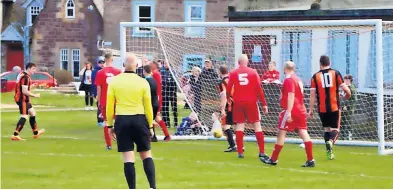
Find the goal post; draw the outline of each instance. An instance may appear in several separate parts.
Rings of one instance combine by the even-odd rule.
[[[219,110],[219,95],[216,88],[218,77],[217,70],[221,64],[227,64],[231,70],[237,67],[237,56],[243,53],[248,54],[250,61],[250,67],[254,68],[262,77],[267,70],[270,61],[275,61],[281,76],[277,81],[263,85],[269,106],[269,115],[262,115],[261,122],[265,132],[267,142],[275,142],[275,138],[278,114],[280,110],[278,102],[280,93],[280,82],[283,78],[282,66],[285,61],[292,60],[297,64],[297,73],[307,85],[313,73],[319,70],[319,56],[326,54],[331,57],[332,67],[339,70],[343,76],[347,74],[353,75],[358,98],[350,112],[352,116],[347,116],[349,138],[337,141],[337,145],[378,146],[378,154],[393,154],[393,56],[388,53],[393,51],[393,34],[393,24],[377,19],[370,20],[334,20],[310,21],[256,22],[120,22],[120,56],[123,60],[128,52],[150,55],[156,60],[163,60],[169,64],[169,72],[174,81],[172,88],[177,92],[166,99],[164,94],[165,106],[171,106],[170,112],[179,112],[173,110],[173,99],[181,103],[176,97],[184,97],[185,102],[190,108],[189,112],[198,113],[198,121],[211,130],[213,122],[211,115]],[[322,129],[318,116],[309,121],[309,132],[314,143],[324,143],[322,136]],[[193,75],[199,70],[189,72],[197,66],[204,72],[208,73],[204,68],[204,60],[212,60],[214,73],[202,74],[201,81],[197,86],[190,87],[190,78],[198,78],[201,73]],[[207,130],[200,133],[172,136],[174,140],[203,139],[214,139]],[[245,140],[255,141],[254,133],[250,130],[246,130]],[[302,143],[295,135],[289,135],[286,142],[293,143]],[[309,89],[305,90],[306,103],[308,108]],[[175,124],[179,125],[182,119],[179,115]]]

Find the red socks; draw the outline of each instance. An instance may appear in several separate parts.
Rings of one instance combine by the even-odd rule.
[[[163,132],[165,136],[170,136],[166,125],[164,121],[162,120],[158,123],[162,129]]]
[[[309,161],[313,160],[312,144],[312,141],[307,141],[309,142],[304,142],[306,154],[307,156],[307,161]]]
[[[244,132],[242,131],[237,131],[235,132],[236,138],[237,150],[239,154],[243,154],[243,147],[244,145],[243,146],[244,141],[243,143]]]
[[[275,144],[274,149],[272,154],[271,159],[273,162],[277,161],[279,155],[281,150],[283,147],[282,145]]]
[[[257,141],[260,153],[263,154],[265,153],[264,144],[264,133],[261,131],[257,132],[255,132],[255,134]]]
[[[105,126],[104,129],[104,135],[106,143],[107,146],[111,146],[111,138],[109,134],[109,130],[107,126]]]

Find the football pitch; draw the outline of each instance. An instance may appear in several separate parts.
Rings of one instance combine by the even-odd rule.
[[[161,189],[192,188],[355,188],[393,188],[393,156],[378,156],[376,147],[353,147],[337,146],[335,150],[336,160],[330,161],[325,158],[324,145],[314,145],[315,168],[302,168],[299,166],[305,162],[305,153],[298,145],[288,144],[284,147],[277,166],[268,166],[261,163],[257,157],[257,143],[249,142],[245,143],[245,159],[238,159],[236,153],[226,153],[222,151],[228,147],[225,141],[171,141],[152,143],[152,149],[156,168],[157,188]],[[26,124],[20,136],[27,141],[15,142],[10,139],[19,116],[19,112],[1,112],[1,188],[78,188],[82,189],[127,188],[123,172],[122,155],[116,151],[116,142],[112,151],[106,151],[103,136],[103,128],[96,126],[95,112],[83,111],[52,111],[50,112],[38,112],[37,117],[38,127],[46,129],[46,133],[38,139],[33,139],[30,125]],[[136,161],[137,179],[137,188],[149,188],[143,169],[141,161],[138,157]],[[267,153],[271,154],[273,144],[266,144]]]

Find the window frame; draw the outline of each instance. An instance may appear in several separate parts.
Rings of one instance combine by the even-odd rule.
[[[71,49],[71,62],[72,66],[70,67],[72,67],[71,71],[72,69],[72,74],[74,78],[79,78],[80,65],[81,61],[80,62],[81,58],[81,50],[79,49]],[[77,70],[75,72],[75,65],[74,61],[75,62],[77,61],[79,62],[78,66],[79,65]],[[77,55],[75,54],[74,53],[74,52],[78,52]],[[75,59],[75,56],[79,58],[77,59]],[[77,76],[76,76],[73,74],[77,73]]]
[[[150,7],[150,22],[154,22],[155,20],[155,0],[134,0],[133,3],[132,7],[133,9],[132,14],[132,18],[133,22],[140,22],[140,19],[143,18],[148,18],[146,17],[139,17],[139,13],[140,7]],[[140,27],[133,27],[133,30],[132,37],[155,37],[154,30],[152,27],[150,31],[146,31],[140,30]]]
[[[205,22],[206,20],[206,0],[188,0],[184,2],[184,21],[187,22]],[[185,37],[196,38],[205,38],[205,32],[206,28],[204,27],[186,27],[184,30]],[[193,20],[192,15],[192,7],[201,7],[201,17],[199,21]],[[199,33],[194,31],[200,30],[200,34],[197,34]]]
[[[290,41],[288,45],[288,47],[284,45],[282,45],[281,50],[281,56],[282,60],[289,60],[294,61],[297,66],[297,67],[308,68],[305,72],[297,68],[295,73],[301,78],[308,79],[312,78],[312,72],[311,68],[312,64],[313,45],[311,42],[308,44],[307,51],[309,51],[305,53],[309,53],[307,62],[305,67],[299,60],[303,57],[300,52],[306,50],[306,48],[302,47],[303,48],[300,47],[302,41],[306,42],[306,40],[301,40],[301,35],[304,34],[309,35],[309,39],[312,39],[313,34],[312,30],[284,30],[282,31],[283,39],[286,40]],[[310,80],[304,80],[304,87],[308,87],[312,84],[310,84]],[[280,75],[281,78],[285,77],[285,75]],[[288,37],[288,40],[283,38]]]
[[[63,48],[61,48],[60,51],[60,70],[64,70],[68,71],[69,70],[68,66],[69,68],[69,49]],[[63,67],[63,61],[67,61],[67,67],[65,70]]]
[[[65,18],[68,19],[75,19],[76,15],[75,17],[76,10],[75,12],[75,1],[73,0],[67,0],[65,4]],[[68,10],[71,9],[73,13],[73,16],[69,16],[68,14]],[[71,2],[72,2],[73,6],[72,7],[70,6],[69,8],[68,3]]]
[[[192,69],[192,66],[190,69],[189,66],[187,59],[192,58],[200,59],[200,61],[201,61],[199,65],[197,65],[199,60],[194,61],[190,61],[194,66],[198,66],[202,69],[204,64],[205,58],[206,60],[206,55],[200,54],[184,54],[183,57],[183,61],[182,68],[183,73],[187,72],[187,71]]]
[[[359,34],[357,30],[329,30],[328,33],[328,54],[332,63],[331,64],[332,68],[336,69],[336,70],[340,71],[341,75],[345,76],[346,75],[351,74],[354,78],[353,84],[356,86],[360,85],[359,84],[359,38],[360,38]],[[343,69],[336,65],[336,64],[340,64],[335,61],[335,56],[337,56],[337,52],[341,51],[337,49],[334,46],[334,36],[338,34],[345,36],[342,40],[345,44],[345,49],[343,54],[345,54],[345,71],[341,71]],[[351,40],[356,40],[356,46],[351,45],[354,41]],[[357,54],[353,57],[351,56],[353,51]],[[356,39],[350,37],[356,36]],[[342,62],[339,63],[342,64]]]

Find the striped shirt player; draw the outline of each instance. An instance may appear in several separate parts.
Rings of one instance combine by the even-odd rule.
[[[31,91],[32,81],[30,76],[36,72],[36,65],[33,63],[28,63],[26,66],[26,70],[18,75],[18,79],[16,83],[14,99],[19,108],[20,115],[21,115],[11,139],[17,141],[24,140],[19,135],[25,124],[29,114],[29,122],[31,127],[33,131],[33,138],[37,138],[46,131],[43,129],[38,130],[36,120],[36,112],[33,107],[30,101],[30,97],[40,98],[40,94],[33,94]]]
[[[221,79],[217,86],[218,86],[218,90],[220,94],[221,119],[221,125],[227,138],[227,139],[229,146],[224,152],[235,152],[237,151],[235,142],[234,141],[233,137],[233,133],[230,127],[234,125],[233,118],[232,110],[233,104],[233,98],[232,100],[233,90],[230,94],[230,97],[227,98],[226,95],[227,95],[226,90],[229,79],[228,71],[228,67],[225,65],[221,65],[219,69],[219,71]],[[229,99],[230,101],[227,100]]]
[[[330,68],[330,58],[324,55],[320,57],[320,70],[312,76],[311,81],[310,111],[309,114],[311,118],[313,115],[313,110],[316,98],[318,106],[318,113],[325,131],[324,135],[324,139],[326,144],[327,158],[330,159],[334,159],[333,146],[338,137],[340,126],[341,115],[340,104],[340,94],[339,89],[341,88],[345,93],[345,99],[349,99],[351,96],[351,92],[349,88],[344,84],[343,78],[339,71]]]

